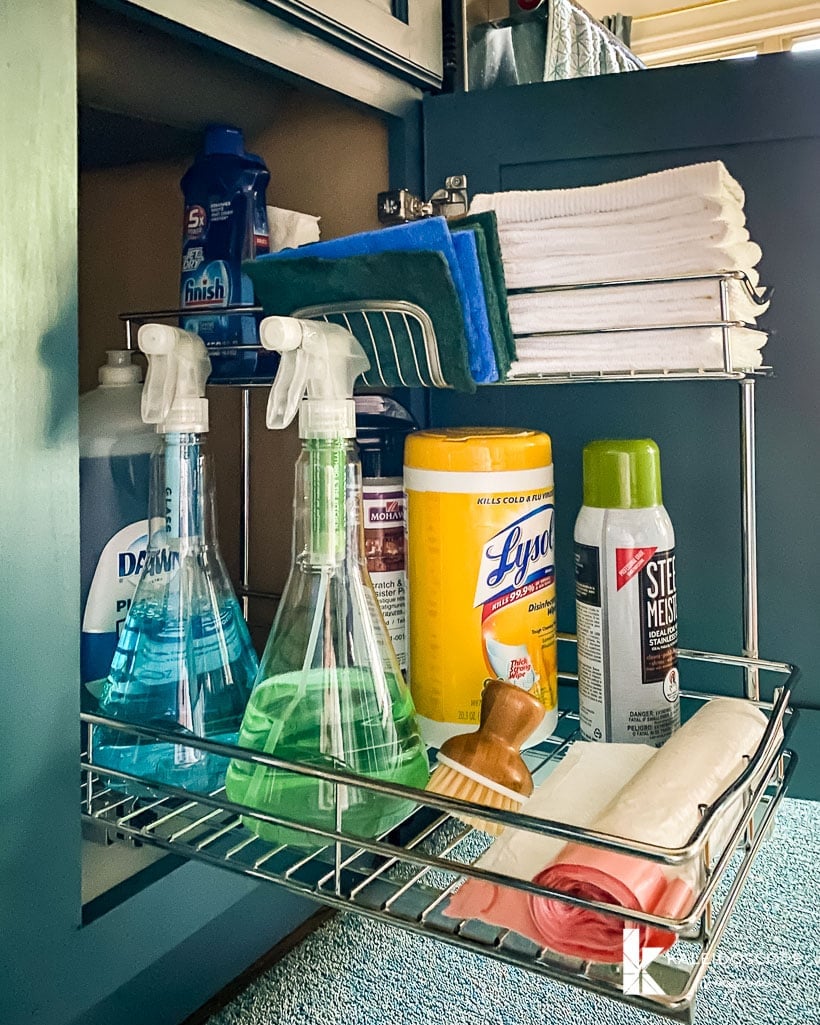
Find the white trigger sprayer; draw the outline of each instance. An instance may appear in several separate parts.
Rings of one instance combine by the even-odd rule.
[[[211,371],[211,364],[205,344],[199,336],[170,325],[158,324],[145,324],[140,327],[138,334],[138,346],[148,358],[148,368],[142,395],[141,414],[144,422],[157,424],[157,433],[207,433],[209,428],[208,415],[208,401],[204,398],[206,383]]]
[[[184,479],[199,480],[198,473],[192,473],[192,463],[198,462],[200,454],[200,436],[209,430],[208,401],[204,396],[211,365],[206,346],[199,336],[170,325],[146,324],[139,327],[138,346],[148,359],[148,368],[142,395],[141,410],[143,422],[156,424],[156,431],[164,437],[165,471],[165,529],[169,537],[201,536],[203,529],[201,508],[197,502],[189,503],[179,497],[187,490],[181,486]]]
[[[299,438],[353,438],[356,434],[353,388],[356,378],[371,367],[368,358],[355,337],[339,325],[285,317],[269,317],[261,322],[260,339],[264,348],[281,353],[280,365],[268,400],[266,423],[269,429],[282,429],[290,424],[299,408]]]
[[[299,437],[304,440],[310,464],[313,491],[310,500],[309,558],[315,564],[334,566],[344,555],[346,442],[356,436],[355,408],[353,389],[356,379],[370,368],[369,360],[360,344],[347,330],[336,324],[284,317],[268,317],[260,324],[260,339],[264,348],[281,353],[280,364],[271,390],[267,407],[266,422],[269,429],[283,429],[289,425],[299,410]]]

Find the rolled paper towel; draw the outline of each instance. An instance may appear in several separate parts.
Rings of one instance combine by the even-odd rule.
[[[596,831],[651,845],[674,848],[684,847],[699,824],[702,806],[711,806],[746,767],[746,758],[757,750],[768,721],[759,709],[745,701],[720,697],[708,702],[638,771],[590,827]],[[671,918],[682,918],[692,907],[701,879],[700,857],[673,867],[641,858],[577,844],[568,844],[552,864],[533,879],[540,885],[572,895]],[[549,898],[530,896],[530,910],[538,931],[547,946],[566,954],[604,962],[621,962],[623,955],[623,921]],[[675,942],[675,934],[661,929],[643,929],[642,944],[667,949]]]
[[[637,744],[607,744],[577,741],[520,810],[523,814],[572,826],[588,827],[632,777],[657,752],[652,746]],[[539,944],[543,943],[530,912],[529,895],[523,891],[477,879],[469,879],[450,899],[443,913],[449,917],[464,919],[472,918],[515,931]],[[566,844],[559,838],[515,828],[506,828],[501,835],[477,862],[477,867],[528,881],[559,855]]]
[[[585,745],[563,773],[561,765],[521,810],[637,842],[672,848],[685,846],[700,821],[700,806],[713,804],[745,768],[745,757],[756,752],[768,720],[756,707],[738,699],[718,698],[706,703],[659,751],[628,756],[622,749],[631,745]],[[560,841],[519,830],[507,830],[478,865],[517,876],[566,894],[671,918],[681,918],[689,912],[702,881],[700,858],[672,866],[574,843],[555,848]],[[624,920],[562,902],[471,879],[455,894],[446,911],[450,916],[479,918],[512,929],[560,953],[588,960],[612,963],[622,960]],[[711,837],[714,851],[721,850],[738,819],[743,803],[735,798],[714,827]],[[642,944],[668,949],[676,940],[673,932],[651,928],[642,930]],[[573,789],[578,800],[572,815],[562,814]],[[517,846],[521,852],[516,859],[512,853]]]

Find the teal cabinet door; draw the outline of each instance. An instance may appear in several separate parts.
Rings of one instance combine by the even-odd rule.
[[[425,99],[424,114],[427,195],[440,186],[447,175],[466,172],[472,192],[590,185],[699,161],[722,159],[745,189],[748,228],[762,248],[761,281],[773,289],[771,310],[761,322],[771,334],[763,354],[776,376],[757,383],[760,640],[761,656],[795,662],[805,673],[795,697],[802,708],[795,737],[801,758],[793,794],[820,798],[820,681],[816,672],[820,610],[820,554],[814,530],[820,501],[820,425],[816,394],[820,371],[820,201],[817,184],[820,179],[820,59],[782,54],[741,62],[721,62]],[[661,447],[665,498],[677,535],[681,646],[737,653],[742,650],[740,552],[739,427],[737,386],[729,382],[672,384],[586,385],[486,389],[473,399],[443,394],[432,398],[436,422],[521,424],[548,431],[554,438],[558,549],[558,610],[561,630],[574,630],[573,523],[581,502],[580,452],[584,442],[599,437],[654,437]]]
[[[79,794],[79,523],[77,417],[77,224],[75,0],[33,0],[0,5],[0,90],[4,143],[0,150],[0,212],[2,317],[0,321],[0,436],[4,445],[0,468],[0,866],[0,1021],[5,1025],[69,1025],[137,1021],[175,1025],[298,924],[313,907],[287,894],[204,866],[185,865],[89,924],[82,923]]]

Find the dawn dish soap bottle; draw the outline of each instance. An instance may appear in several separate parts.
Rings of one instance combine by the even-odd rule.
[[[211,365],[204,344],[197,336],[168,325],[148,324],[139,329],[139,346],[148,358],[148,372],[142,398],[142,419],[155,425],[164,442],[153,458],[149,508],[149,537],[144,566],[100,699],[100,714],[118,720],[227,743],[234,743],[258,664],[243,617],[217,544],[214,495],[210,455],[207,451],[208,403],[203,394]],[[101,766],[201,792],[210,793],[222,785],[228,760],[190,747],[131,736],[108,726],[94,725],[92,739],[94,762]],[[135,796],[147,793],[144,786],[112,778],[111,785]]]
[[[158,445],[156,430],[141,419],[142,368],[131,362],[131,351],[108,351],[106,364],[99,368],[99,387],[79,397],[81,606],[83,611],[81,639],[81,704],[84,711],[95,710],[142,568],[147,544],[148,523],[146,519],[151,456]]]
[[[361,468],[353,441],[356,431],[353,383],[370,364],[355,338],[338,325],[271,316],[262,322],[260,336],[263,346],[283,354],[268,404],[267,425],[274,430],[288,426],[299,407],[299,432],[304,444],[296,466],[292,565],[240,732],[238,745],[294,762],[350,772],[371,778],[423,789],[429,777],[428,758],[417,727],[412,699],[404,680],[367,571],[363,539]],[[346,835],[372,839],[395,826],[413,810],[413,801],[343,784],[336,788],[332,782],[234,759],[227,773],[226,794],[235,803],[315,828],[336,830],[337,814]],[[329,841],[296,829],[245,817],[246,826],[269,842],[312,849]]]

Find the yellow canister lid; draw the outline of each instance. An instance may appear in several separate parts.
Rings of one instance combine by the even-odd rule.
[[[405,466],[416,469],[463,472],[490,472],[533,469],[552,464],[551,438],[546,433],[534,430],[497,427],[457,427],[425,430],[409,434],[406,439],[404,457]]]

